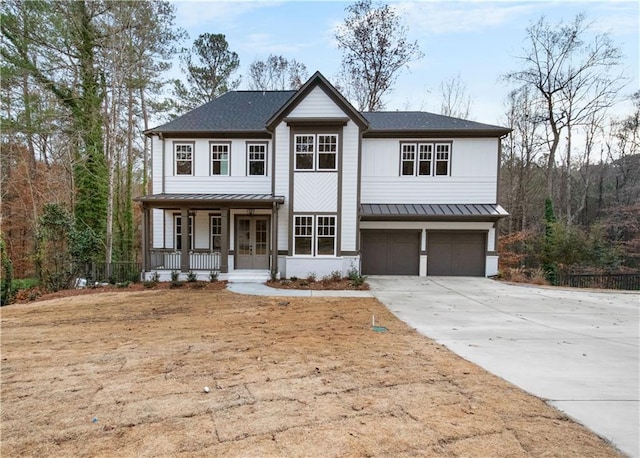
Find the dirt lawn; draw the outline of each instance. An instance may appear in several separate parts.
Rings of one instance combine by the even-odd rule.
[[[460,358],[401,323],[374,299],[248,297],[224,291],[166,290],[161,291],[111,292],[2,307],[1,424],[1,456],[323,456],[619,456],[606,442],[536,398]],[[371,315],[389,331],[375,333],[371,328]]]

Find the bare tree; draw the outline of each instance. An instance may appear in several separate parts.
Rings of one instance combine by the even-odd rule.
[[[465,83],[461,79],[460,73],[456,75],[448,78],[441,82],[440,86],[441,100],[441,108],[440,113],[446,116],[468,119],[470,115],[471,99],[467,93],[467,89]]]
[[[422,57],[417,42],[408,42],[407,37],[407,27],[393,9],[387,5],[373,6],[371,0],[359,0],[346,8],[348,15],[343,24],[338,27],[335,35],[339,48],[343,51],[342,67],[339,77],[344,94],[354,102],[359,110],[375,111],[384,108],[383,96],[391,90],[401,69],[409,63]]]
[[[564,130],[570,131],[573,127],[586,121],[592,112],[601,110],[611,105],[621,86],[622,77],[611,73],[621,62],[621,54],[618,48],[613,45],[607,34],[596,35],[593,40],[588,41],[590,24],[586,23],[584,15],[578,14],[572,23],[549,24],[543,16],[527,29],[526,44],[523,56],[519,57],[523,64],[523,69],[506,74],[506,79],[531,87],[537,93],[544,105],[544,120],[549,131],[547,163],[546,167],[548,195],[552,196],[554,185],[554,170],[562,134]],[[567,164],[570,169],[571,155],[570,139],[567,151]]]
[[[289,60],[279,55],[270,55],[265,61],[256,60],[250,65],[249,72],[249,88],[253,90],[295,90],[299,89],[309,76],[305,65],[293,59]]]

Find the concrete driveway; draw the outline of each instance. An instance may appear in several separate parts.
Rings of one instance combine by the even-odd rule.
[[[398,317],[423,334],[446,346],[457,354],[541,398],[608,440],[629,456],[640,457],[640,364],[639,319],[640,293],[596,292],[504,284],[490,279],[453,277],[368,277],[372,293]]]

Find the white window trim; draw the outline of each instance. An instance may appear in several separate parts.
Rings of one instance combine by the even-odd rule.
[[[189,215],[189,224],[187,230],[190,226],[191,230],[190,238],[189,236],[188,240],[190,241],[190,246],[189,251],[193,251],[194,247],[195,240],[194,233],[195,229],[194,225],[195,223],[193,215]],[[182,214],[174,214],[174,225],[173,229],[174,237],[174,250],[178,251],[178,239],[177,226],[178,228],[177,219],[182,218]],[[181,225],[181,231],[182,229],[182,223]]]
[[[294,256],[303,257],[313,257],[315,251],[314,247],[315,235],[315,219],[314,215],[304,214],[297,214],[293,216],[293,247],[292,251]],[[296,223],[296,218],[311,218],[311,236],[296,236],[296,230],[297,226]],[[311,237],[311,253],[306,253],[300,254],[296,253],[296,237]]]
[[[333,172],[338,171],[340,148],[340,137],[339,133],[329,132],[327,133],[302,133],[294,135],[293,153],[293,170],[299,172]],[[325,152],[320,153],[318,139],[319,136],[333,136],[336,140],[336,149],[335,153],[330,153],[335,155],[335,163],[334,168],[319,168],[319,158],[320,154],[330,154]],[[297,168],[297,163],[296,159],[298,154],[312,154],[310,153],[296,152],[297,140],[298,137],[313,137],[313,147],[314,149],[312,155],[312,168],[302,169]]]
[[[209,142],[209,158],[210,176],[230,176],[231,168],[231,144],[223,142]],[[212,151],[214,146],[222,146],[226,147],[226,152],[227,160],[226,158],[227,168],[227,174],[213,174],[213,165],[214,161],[213,156],[214,152]],[[219,162],[221,163],[225,161],[220,160],[215,160],[215,162]],[[219,150],[217,153],[220,154]]]
[[[426,141],[418,141],[414,142],[408,141],[402,141],[400,144],[400,164],[399,177],[421,177],[442,178],[451,176],[452,162],[452,142],[436,141],[424,142]],[[420,145],[431,145],[431,157],[430,172],[428,175],[424,174],[420,174]],[[404,145],[414,145],[413,175],[403,175],[404,153]],[[447,146],[447,174],[439,175],[436,174],[437,154],[437,146]]]
[[[246,149],[247,153],[246,160],[247,167],[246,174],[248,176],[268,176],[268,172],[267,168],[268,164],[268,144],[255,142],[247,143],[247,147]],[[250,151],[252,146],[258,146],[264,148],[263,152],[264,156],[263,163],[264,161],[264,173],[260,175],[255,175],[251,174],[251,154],[256,154]],[[257,160],[252,162],[258,162]]]
[[[330,214],[332,215],[316,215],[314,219],[315,230],[314,235],[315,241],[314,245],[316,257],[335,257],[337,248],[337,215]],[[322,218],[324,217],[329,218],[333,218],[333,226],[334,232],[333,236],[329,235],[330,236],[324,235],[320,236],[318,232],[319,228],[318,218]],[[333,254],[319,254],[319,237],[328,238],[333,238]]]
[[[174,142],[173,145],[174,174],[176,176],[193,176],[195,169],[195,144],[188,142]],[[191,166],[191,171],[189,174],[183,173],[178,173],[178,147],[182,147],[187,145],[190,149],[191,159],[190,158]],[[179,153],[183,153],[182,151]]]
[[[337,214],[320,214],[316,215],[310,214],[295,214],[293,217],[293,239],[292,241],[293,247],[292,251],[294,256],[302,258],[304,257],[309,258],[331,258],[337,256],[337,251],[338,221]],[[311,218],[311,253],[309,254],[305,253],[301,254],[296,253],[296,245],[295,241],[296,237],[296,222],[295,224],[296,217]],[[334,236],[327,236],[323,235],[322,237],[331,237],[334,239],[333,248],[333,254],[318,254],[318,244],[319,240],[318,227],[318,218],[322,217],[326,217],[333,218],[334,224]],[[299,236],[302,237],[310,237],[308,236]]]
[[[445,143],[442,142],[438,143],[434,143],[433,154],[433,177],[447,177],[451,176],[451,165],[452,151],[452,147],[450,143]],[[447,146],[447,157],[446,161],[447,167],[447,173],[440,175],[436,174],[437,168],[437,163],[439,162],[437,157],[438,153],[437,150],[438,146]]]
[[[210,215],[210,241],[209,239],[210,247],[210,252],[216,252],[213,241],[214,241],[214,237],[217,236],[222,237],[222,217],[221,215],[217,215],[213,214],[215,215]],[[213,231],[214,226],[213,221],[215,219],[220,220],[220,234],[214,234]],[[221,246],[222,244],[222,239],[221,241]]]

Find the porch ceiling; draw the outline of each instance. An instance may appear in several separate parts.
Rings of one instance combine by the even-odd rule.
[[[152,194],[154,195],[141,196],[134,199],[135,201],[140,202],[145,206],[157,208],[177,208],[181,207],[198,208],[225,207],[237,207],[270,208],[273,203],[281,204],[284,203],[284,197],[267,194]]]

